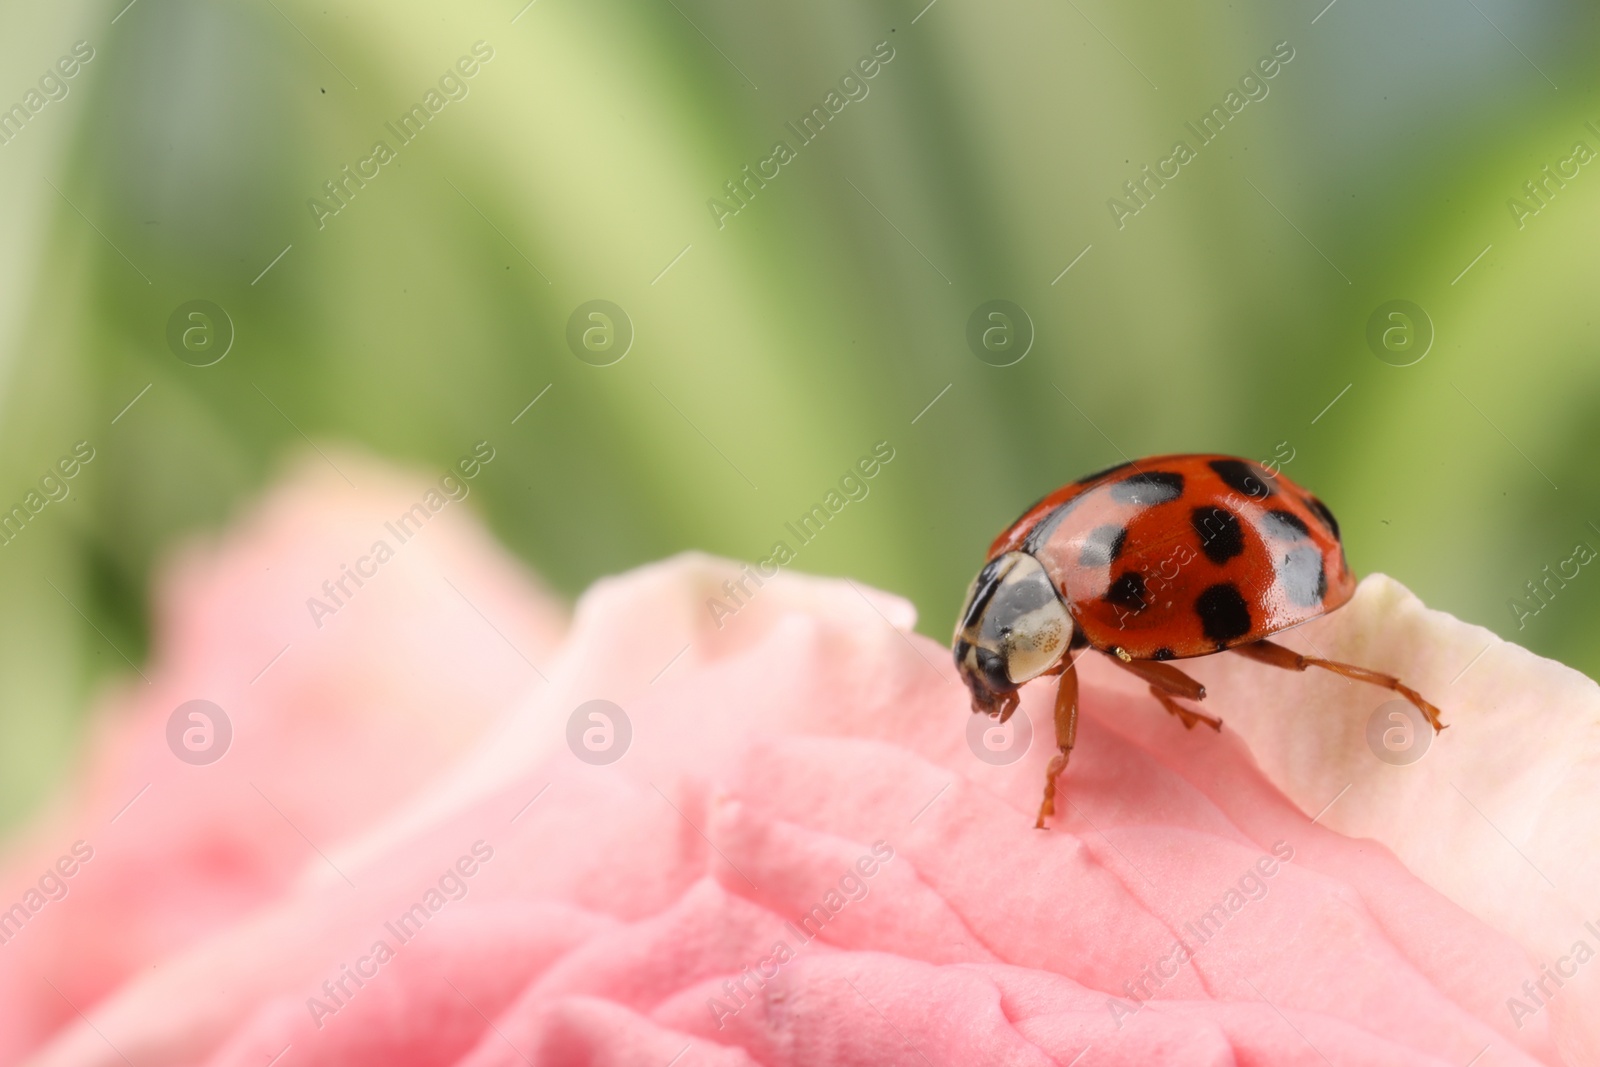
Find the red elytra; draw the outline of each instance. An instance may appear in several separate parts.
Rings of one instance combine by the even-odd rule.
[[[1076,655],[1093,648],[1143,679],[1161,704],[1191,729],[1198,721],[1220,730],[1221,722],[1176,701],[1204,699],[1204,687],[1167,661],[1232,650],[1286,670],[1316,667],[1391,689],[1416,705],[1436,731],[1443,728],[1437,709],[1395,677],[1348,664],[1300,655],[1265,638],[1336,609],[1352,597],[1356,582],[1346,563],[1336,520],[1322,501],[1287,478],[1236,456],[1179,453],[1126,463],[1078,480],[1042,498],[995,540],[966,600],[952,645],[957,667],[971,693],[973,710],[1007,720],[1017,707],[1019,686],[1037,677],[1059,675],[1055,714],[1058,754],[1051,760],[1037,826],[1053,813],[1056,782],[1074,745],[1077,714]]]

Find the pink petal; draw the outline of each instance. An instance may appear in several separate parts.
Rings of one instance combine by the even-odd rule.
[[[218,543],[190,545],[168,568],[157,597],[149,685],[134,677],[108,696],[94,717],[93,752],[72,796],[63,799],[6,861],[0,900],[16,902],[77,839],[94,849],[93,858],[67,882],[68,897],[47,906],[0,949],[0,1061],[10,1062],[126,980],[283,895],[307,865],[323,866],[308,840],[326,848],[380,818],[457,757],[535,677],[526,662],[486,624],[478,608],[530,657],[549,658],[564,621],[557,610],[456,502],[447,506],[387,562],[337,613],[317,628],[305,603],[380,538],[397,541],[383,526],[423,498],[428,482],[343,453],[335,461],[362,489],[356,492],[315,456]],[[234,726],[231,748],[208,767],[184,764],[166,746],[167,719],[178,705],[197,697],[217,702]]]
[[[568,639],[518,709],[438,783],[332,858],[351,880],[309,879],[123,988],[36,1058],[38,1064],[262,1063],[290,1045],[281,1062],[662,1064],[1073,1063],[1184,1064],[1469,1063],[1559,1063],[1560,1000],[1516,1026],[1504,1001],[1536,966],[1518,938],[1538,926],[1526,901],[1502,903],[1522,923],[1486,921],[1480,894],[1450,898],[1472,871],[1461,854],[1414,875],[1403,835],[1389,848],[1330,830],[1343,804],[1362,814],[1355,787],[1316,824],[1310,818],[1360,766],[1373,692],[1242,661],[1202,663],[1226,732],[1185,731],[1107,661],[1085,660],[1084,714],[1061,817],[1049,834],[1031,829],[1047,757],[1050,692],[1036,685],[1023,703],[1038,732],[1026,757],[1007,767],[979,762],[964,742],[970,711],[944,649],[912,633],[909,605],[848,583],[780,574],[718,629],[705,604],[735,572],[724,562],[689,555],[598,584],[580,603]],[[1453,745],[1473,746],[1469,722],[1488,716],[1467,679],[1453,702],[1439,677],[1450,624],[1400,611],[1371,580],[1353,605],[1305,633],[1332,653],[1401,669],[1458,722],[1421,764],[1396,770],[1415,780]],[[310,1001],[479,842],[494,855],[318,1030]],[[633,723],[633,748],[608,767],[579,762],[563,740],[574,708],[597,697],[617,702]],[[1478,876],[1500,876],[1504,859],[1475,851]],[[1576,821],[1547,810],[1543,822],[1581,839]],[[1170,958],[1181,938],[1193,959]],[[1318,700],[1317,714],[1286,709]]]
[[[1366,578],[1349,608],[1286,636],[1297,650],[1400,674],[1441,707],[1450,728],[1434,739],[1419,762],[1396,767],[1375,758],[1366,740],[1367,723],[1390,698],[1385,692],[1333,678],[1265,671],[1236,657],[1215,657],[1194,672],[1218,695],[1248,691],[1255,697],[1229,714],[1229,723],[1245,740],[1267,777],[1313,814],[1348,787],[1319,822],[1348,835],[1376,840],[1394,852],[1415,875],[1496,929],[1523,943],[1538,962],[1505,974],[1500,984],[1500,1013],[1512,1019],[1511,998],[1545,1016],[1568,1063],[1600,1062],[1600,967],[1578,967],[1573,952],[1578,941],[1600,954],[1600,850],[1596,850],[1593,812],[1600,810],[1600,692],[1589,678],[1425,605],[1383,574]],[[1538,963],[1554,967],[1561,962],[1577,976],[1547,983],[1543,1007],[1521,985],[1542,978]]]

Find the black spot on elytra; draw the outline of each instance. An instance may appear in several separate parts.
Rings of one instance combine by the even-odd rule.
[[[1164,646],[1154,650],[1151,655],[1151,659],[1159,661],[1171,660],[1175,658],[1175,652],[1170,648]]]
[[[1105,601],[1136,613],[1143,611],[1148,605],[1146,598],[1146,584],[1141,573],[1134,571],[1127,571],[1113,581],[1104,597]]]
[[[1340,535],[1339,525],[1336,519],[1327,506],[1314,496],[1308,495],[1305,501],[1322,522],[1335,539],[1339,539]]]
[[[1184,475],[1172,472],[1153,471],[1135,474],[1111,485],[1109,490],[1112,500],[1118,503],[1142,506],[1150,506],[1168,502],[1177,498],[1184,491]]]
[[[1290,512],[1282,510],[1271,510],[1262,517],[1262,525],[1267,533],[1279,539],[1292,541],[1306,539],[1309,535],[1309,529],[1299,517]]]
[[[1117,559],[1121,554],[1128,531],[1125,527],[1112,524],[1107,524],[1092,529],[1086,537],[1081,549],[1079,560],[1080,565],[1087,568],[1096,568],[1107,567]]]
[[[1253,624],[1247,603],[1235,585],[1224,582],[1209,587],[1196,598],[1195,609],[1201,621],[1204,635],[1220,647],[1249,633]]]
[[[1237,517],[1225,509],[1213,506],[1194,508],[1191,514],[1191,524],[1200,539],[1202,550],[1213,563],[1220,565],[1244,553],[1244,539],[1242,527]]]
[[[1132,465],[1130,462],[1124,462],[1085,476],[1077,480],[1074,484],[1081,485],[1085,485],[1098,480]]]
[[[1229,487],[1254,499],[1260,500],[1275,495],[1276,491],[1271,482],[1271,477],[1260,467],[1250,462],[1234,459],[1218,459],[1208,464]]]
[[[1315,607],[1321,604],[1326,593],[1327,583],[1323,557],[1321,551],[1312,544],[1294,546],[1284,554],[1278,569],[1278,580],[1288,599],[1294,604],[1304,607]]]

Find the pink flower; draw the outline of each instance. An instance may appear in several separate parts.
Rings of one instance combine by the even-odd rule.
[[[314,850],[358,833],[396,807],[465,750],[537,677],[522,655],[541,663],[551,655],[565,622],[560,612],[454,502],[427,516],[425,529],[404,544],[384,527],[426,496],[428,482],[342,454],[338,466],[362,487],[356,493],[318,458],[264,500],[220,544],[191,546],[179,554],[157,589],[151,662],[107,696],[94,718],[91,751],[73,787],[12,849],[0,885],[0,955],[0,1062],[13,1062],[123,984],[290,893]],[[190,736],[224,750],[210,766],[182,763],[168,745],[168,720],[178,706],[198,698],[220,706],[233,738]],[[344,575],[383,538],[396,552],[361,587]],[[311,599],[338,607],[332,616],[307,609]],[[321,586],[331,580],[353,595],[328,594]]]
[[[457,585],[483,615],[419,591],[361,615],[366,589],[351,603],[345,640],[362,648],[407,646],[355,673],[332,651],[274,665],[236,722],[304,722],[310,693],[320,716],[359,722],[330,754],[320,729],[237,736],[228,759],[207,768],[169,767],[159,722],[174,702],[264,664],[292,626],[292,604],[365,535],[331,549],[271,596],[255,577],[281,547],[226,553],[208,575],[178,581],[181,601],[220,605],[207,638],[164,617],[162,646],[194,649],[156,662],[142,741],[113,746],[81,812],[114,810],[147,779],[197,781],[186,805],[157,806],[155,786],[113,825],[83,821],[104,839],[62,903],[48,905],[0,955],[12,1005],[44,1005],[60,955],[11,958],[26,937],[118,962],[74,986],[86,1018],[51,1016],[61,1026],[33,1064],[473,1064],[1415,1064],[1595,1063],[1600,963],[1575,962],[1574,941],[1600,947],[1600,876],[1593,847],[1596,692],[1587,680],[1423,607],[1387,578],[1369,577],[1350,606],[1289,635],[1288,643],[1401,674],[1441,705],[1451,726],[1415,764],[1394,766],[1373,755],[1367,724],[1390,695],[1332,677],[1287,674],[1227,655],[1195,664],[1225,731],[1185,731],[1129,678],[1092,656],[1083,662],[1082,724],[1054,829],[1031,828],[1050,747],[1048,687],[1029,687],[1022,704],[1037,733],[1019,760],[986,746],[944,647],[915,634],[908,603],[849,582],[782,574],[747,586],[719,627],[707,605],[742,573],[728,562],[688,555],[598,583],[582,599],[558,651],[538,643],[549,613],[477,536],[462,531],[459,553],[430,572]],[[466,660],[448,679],[454,698],[428,695],[398,727],[375,714],[405,670]],[[249,839],[255,874],[231,894],[194,857],[219,835]],[[503,706],[495,725],[406,739],[444,699],[477,722]],[[537,664],[542,680],[489,631],[486,618]],[[299,879],[271,875],[288,859],[306,864]],[[250,792],[252,780],[284,811],[284,820]]]

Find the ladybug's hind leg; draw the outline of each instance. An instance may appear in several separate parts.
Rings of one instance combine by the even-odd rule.
[[[1437,708],[1396,677],[1354,665],[1320,658],[1303,656],[1284,646],[1265,640],[1261,640],[1248,644],[1237,646],[1231,650],[1273,666],[1290,670],[1303,671],[1310,667],[1318,667],[1351,679],[1385,687],[1399,694],[1421,711],[1437,733],[1445,728]]]
[[[1191,729],[1198,723],[1204,723],[1220,733],[1222,720],[1183,706],[1172,698],[1177,697],[1197,701],[1205,699],[1206,693],[1203,685],[1177,668],[1161,661],[1124,659],[1113,654],[1109,657],[1123,668],[1150,683],[1150,691],[1166,710],[1180,720],[1186,729]]]
[[[1078,714],[1077,702],[1078,682],[1075,667],[1069,662],[1060,677],[1055,704],[1054,720],[1058,753],[1052,757],[1047,769],[1043,797],[1035,828],[1045,829],[1045,819],[1055,814],[1056,781],[1066,768],[1071,751],[1075,743]]]

